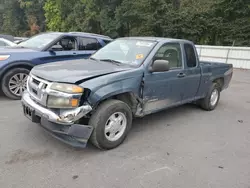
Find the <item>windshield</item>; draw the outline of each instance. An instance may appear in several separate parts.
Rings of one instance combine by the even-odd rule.
[[[24,41],[17,45],[18,46],[28,48],[36,48],[41,49],[53,41],[61,35],[60,33],[47,33],[45,34],[40,34],[33,37],[25,41]]]
[[[132,39],[118,39],[108,44],[104,47],[91,56],[91,58],[99,60],[111,60],[122,63],[131,65],[138,66],[140,65],[156,43],[157,42],[151,41]]]

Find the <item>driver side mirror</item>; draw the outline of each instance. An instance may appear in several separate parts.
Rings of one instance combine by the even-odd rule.
[[[55,45],[51,47],[50,50],[51,51],[62,51],[63,49],[61,45]]]
[[[169,61],[165,60],[155,60],[152,65],[149,69],[150,72],[165,72],[169,70],[170,69],[169,65]]]

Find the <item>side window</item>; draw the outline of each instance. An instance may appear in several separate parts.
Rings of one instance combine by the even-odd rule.
[[[61,39],[55,44],[58,46],[60,46],[61,50],[59,48],[58,51],[67,51],[76,50],[77,48],[77,43],[75,38],[73,37],[65,37]]]
[[[192,67],[196,67],[197,64],[195,52],[193,46],[190,44],[184,44],[185,53],[186,57],[187,66],[191,68]]]
[[[93,38],[80,37],[80,43],[79,50],[97,50],[101,48],[101,46],[97,40]]]
[[[182,66],[182,56],[180,44],[176,43],[169,43],[165,44],[159,49],[155,55],[154,60],[161,59],[169,61],[170,69],[173,68],[171,69],[177,68],[181,68]]]

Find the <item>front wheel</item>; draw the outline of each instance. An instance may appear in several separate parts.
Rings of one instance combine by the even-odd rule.
[[[8,98],[16,100],[21,99],[21,96],[23,92],[26,88],[26,84],[29,73],[29,70],[24,68],[14,68],[10,70],[9,70],[3,77],[1,84],[2,90],[3,92]]]
[[[117,100],[109,100],[104,102],[97,108],[97,109],[91,117],[89,121],[89,124],[94,127],[94,128],[93,132],[91,136],[91,140],[92,144],[101,149],[112,149],[120,145],[125,139],[131,127],[132,123],[132,113],[130,107],[125,103],[121,101]]]
[[[218,104],[220,97],[220,88],[218,84],[217,83],[213,83],[210,88],[208,92],[206,97],[200,101],[201,106],[204,110],[211,111],[215,109]]]

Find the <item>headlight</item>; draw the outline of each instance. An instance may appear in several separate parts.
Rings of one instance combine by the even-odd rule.
[[[72,98],[61,97],[55,96],[50,95],[48,98],[47,105],[50,108],[73,108],[78,107],[80,99]]]
[[[7,59],[11,56],[9,55],[0,55],[0,61],[8,60]]]
[[[68,93],[74,94],[77,93],[83,93],[84,89],[83,88],[76,85],[71,84],[57,83],[53,83],[50,87],[50,89],[63,92]]]

